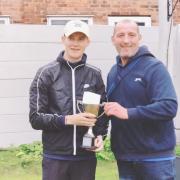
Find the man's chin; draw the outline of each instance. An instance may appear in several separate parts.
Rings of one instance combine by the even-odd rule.
[[[120,54],[121,58],[126,59],[130,59],[131,58],[136,54],[134,53],[132,54]]]
[[[123,59],[127,59],[127,61],[130,57],[131,59],[131,56],[125,55],[121,55],[122,60]]]

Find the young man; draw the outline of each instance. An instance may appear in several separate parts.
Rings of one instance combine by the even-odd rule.
[[[81,21],[75,20],[77,21],[69,21],[65,26],[62,38],[62,42],[65,48],[55,61],[39,69],[30,87],[30,122],[33,128],[38,130],[42,130],[43,154],[43,160],[42,164],[43,174],[43,180],[94,180],[95,178],[96,160],[95,153],[103,148],[103,137],[107,132],[107,128],[108,122],[105,116],[102,117],[97,120],[94,114],[86,113],[79,113],[77,109],[77,101],[82,100],[84,92],[87,91],[93,92],[101,95],[102,101],[106,101],[105,88],[101,75],[100,70],[86,63],[87,57],[84,52],[89,43],[89,28],[87,24]],[[85,134],[90,126],[94,126],[93,131],[96,137],[95,142],[96,149],[92,151],[82,148],[82,142],[84,134]]]
[[[111,117],[112,128],[111,135],[112,151],[114,152],[117,162],[120,180],[160,180],[175,179],[175,170],[174,166],[175,162],[174,148],[176,142],[173,121],[177,111],[177,103],[176,94],[169,74],[164,65],[151,54],[145,46],[139,46],[141,38],[137,24],[133,21],[125,20],[116,24],[112,38],[112,41],[118,53],[116,60],[117,64],[113,66],[108,75],[107,86],[108,92],[108,99],[110,102],[105,105],[105,113]]]

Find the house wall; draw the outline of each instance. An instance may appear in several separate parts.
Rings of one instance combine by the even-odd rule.
[[[178,25],[175,27],[174,34],[175,39],[174,42],[173,47],[174,53],[173,51],[174,55],[172,60],[171,60],[173,65],[172,68],[172,74],[175,86],[175,87],[177,94],[179,102],[180,104],[180,82],[179,84],[180,80],[180,25]],[[175,127],[177,130],[176,129],[177,140],[179,144],[180,142],[180,107],[177,113],[177,115],[175,119]]]
[[[152,20],[152,25],[158,25],[158,0],[99,0],[66,0],[62,1],[52,0],[15,0],[17,1],[11,0],[0,0],[0,15],[10,15],[13,23],[34,24],[46,24],[46,16],[49,15],[92,15],[93,17],[94,24],[107,24],[107,17],[110,16],[151,16]],[[180,23],[180,2],[175,10],[174,19],[174,24]]]
[[[8,26],[0,25],[0,82],[1,86],[0,91],[0,147],[6,147],[10,145],[16,145],[24,143],[29,143],[35,140],[41,140],[41,131],[33,130],[30,125],[28,118],[29,106],[28,98],[29,94],[29,89],[32,79],[35,75],[36,72],[39,67],[48,63],[51,61],[55,60],[59,53],[63,48],[60,39],[62,32],[62,26],[31,25],[12,25]],[[111,42],[111,36],[113,28],[110,26],[100,25],[91,26],[91,43],[86,52],[88,56],[88,62],[100,68],[102,71],[103,78],[106,83],[107,74],[110,68],[115,62],[116,51]],[[149,28],[141,27],[141,31],[143,38],[142,44],[148,45],[150,50],[156,55],[158,54],[158,27],[153,27]],[[180,53],[179,55],[180,43],[180,27],[175,30],[175,32],[178,38],[176,38],[175,54],[174,74],[172,74],[173,80],[175,81],[178,94],[179,96],[180,88],[178,83],[180,78],[179,73],[180,65],[179,61]],[[176,127],[180,127],[180,123],[177,118]],[[178,139],[180,143],[180,133]],[[178,118],[180,115],[178,111]]]

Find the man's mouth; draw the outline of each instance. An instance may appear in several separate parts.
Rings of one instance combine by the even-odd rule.
[[[80,49],[72,48],[70,49],[73,51],[80,51]]]

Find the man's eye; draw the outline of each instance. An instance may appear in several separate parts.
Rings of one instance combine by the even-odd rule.
[[[118,37],[123,37],[124,35],[123,34],[119,34]]]
[[[69,38],[71,41],[75,39],[74,38],[70,36]]]
[[[131,37],[137,36],[134,34],[129,34],[130,38]]]
[[[80,41],[84,40],[83,36],[82,38],[79,38]]]

